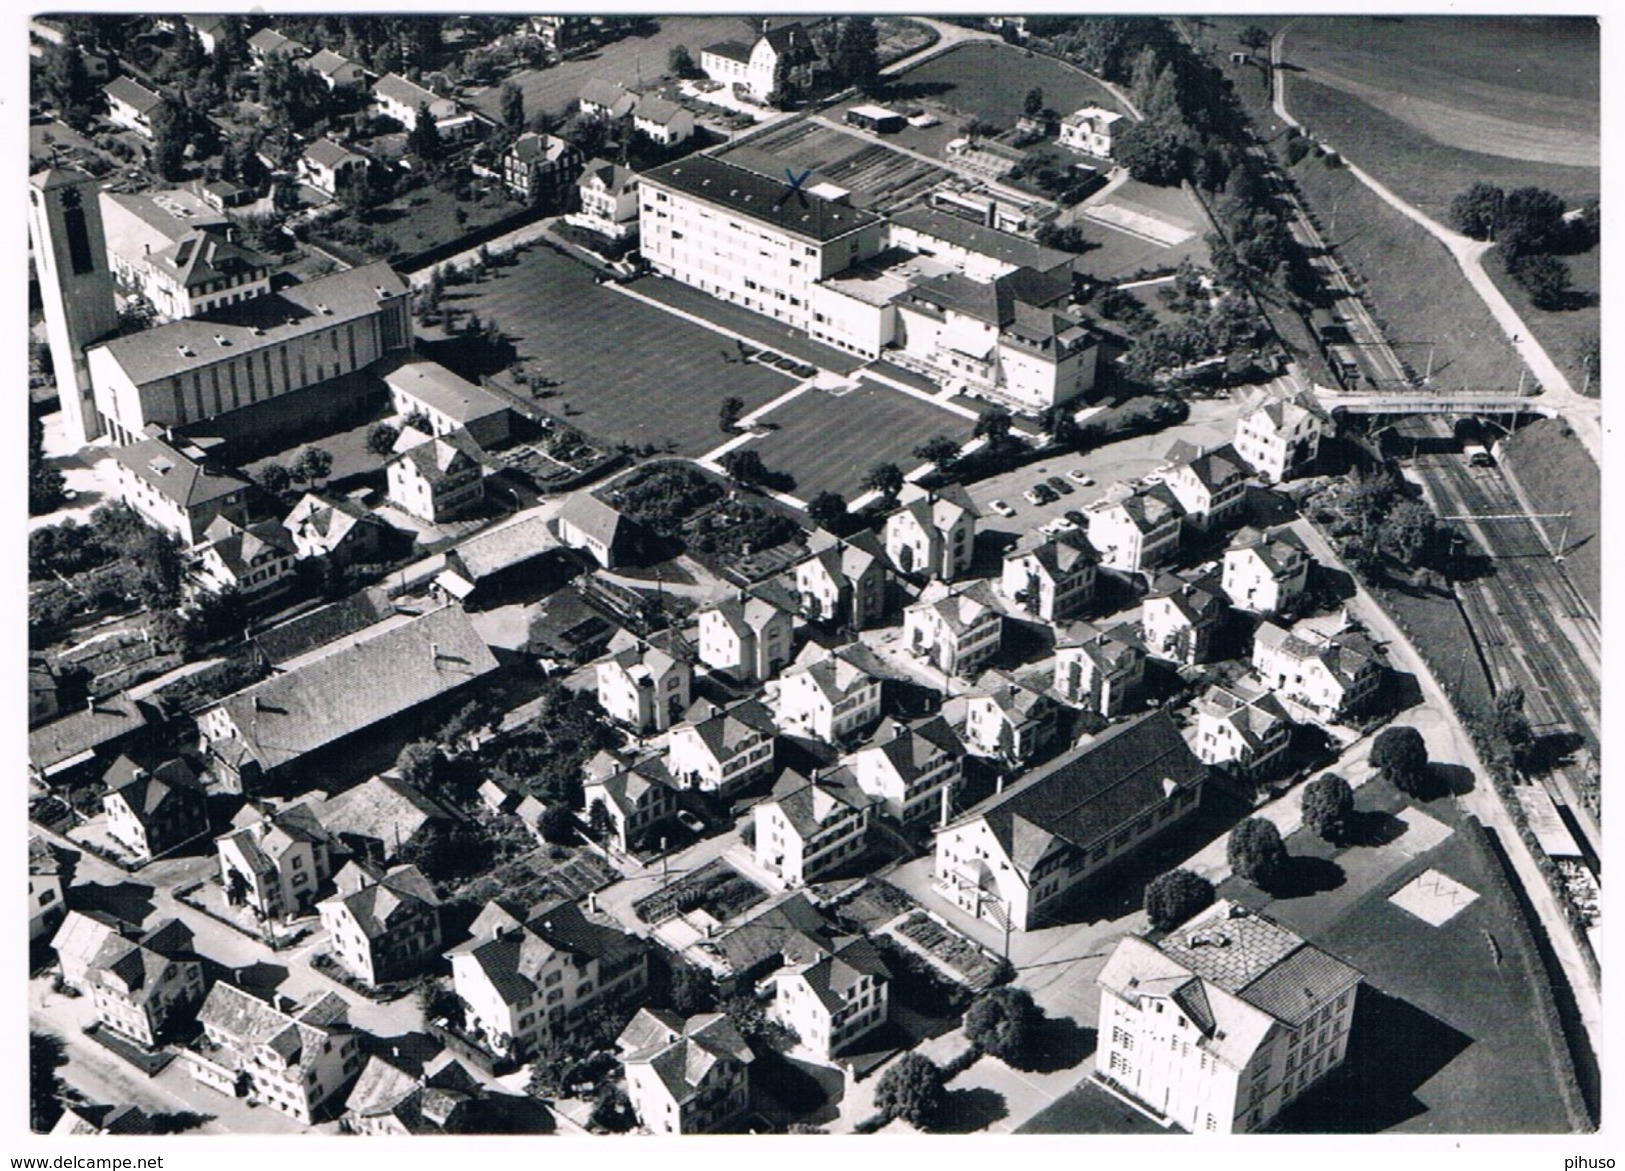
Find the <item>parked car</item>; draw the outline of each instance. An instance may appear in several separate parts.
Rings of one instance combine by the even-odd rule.
[[[1050,503],[1059,498],[1057,494],[1045,484],[1041,482],[1030,486],[1023,494],[1024,498],[1034,505],[1042,505]]]
[[[1016,515],[1016,510],[1007,502],[1001,499],[997,499],[990,502],[989,507],[992,511],[1002,517],[1008,518]]]
[[[1081,529],[1086,529],[1090,523],[1086,513],[1076,509],[1069,509],[1064,514],[1065,518]]]
[[[1040,527],[1040,532],[1052,536],[1071,531],[1077,531],[1080,526],[1063,516],[1050,521]]]
[[[1086,487],[1093,486],[1095,482],[1094,478],[1082,470],[1076,468],[1071,470],[1067,473],[1067,477],[1082,486]]]
[[[699,817],[687,810],[679,810],[676,815],[676,819],[684,828],[697,835],[705,832],[705,824]]]
[[[1076,489],[1060,476],[1051,476],[1044,482],[1060,496],[1072,495]]]

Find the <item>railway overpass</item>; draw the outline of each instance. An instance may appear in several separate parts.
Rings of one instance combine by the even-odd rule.
[[[1315,393],[1323,408],[1330,412],[1341,410],[1351,414],[1372,415],[1455,415],[1536,414],[1551,418],[1559,413],[1555,405],[1543,403],[1540,396],[1501,392],[1441,392],[1433,391],[1362,393],[1347,393],[1324,387],[1315,387]]]

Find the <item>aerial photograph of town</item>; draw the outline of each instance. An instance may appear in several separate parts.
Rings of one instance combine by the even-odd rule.
[[[27,1124],[36,1153],[60,1135],[162,1136],[315,1134],[358,1153],[341,1135],[1118,1135],[1175,1158],[1154,1135],[1545,1135],[1583,1154],[1601,1125],[1601,32],[1596,16],[433,13],[324,13],[67,12],[16,18],[28,40],[28,792]]]

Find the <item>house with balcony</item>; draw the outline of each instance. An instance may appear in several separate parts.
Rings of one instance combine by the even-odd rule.
[[[1204,451],[1180,440],[1169,453],[1171,464],[1163,474],[1163,481],[1185,511],[1186,521],[1201,531],[1227,528],[1241,513],[1245,502],[1245,491],[1251,476],[1250,469],[1229,443]]]
[[[380,113],[397,121],[408,133],[416,129],[419,106],[426,106],[437,124],[456,117],[460,109],[454,99],[444,98],[396,73],[389,73],[380,78],[373,86],[374,103]]]
[[[153,137],[152,117],[165,100],[161,96],[127,76],[120,76],[107,83],[102,89],[107,100],[109,121],[115,125],[131,131],[150,141]]]
[[[708,1132],[748,1109],[750,1097],[750,1067],[756,1056],[730,1018],[722,1013],[698,1014],[685,1019],[667,1010],[640,1008],[618,1037],[616,1044],[625,1074],[628,1098],[643,1128],[655,1134],[696,1134]]]
[[[1131,934],[1120,941],[1100,973],[1099,1039],[1094,1077],[1159,1121],[1178,1125],[1193,1134],[1258,1132],[1284,1109],[1342,1065],[1348,1050],[1361,973],[1268,917],[1228,900],[1221,900],[1157,941]]]
[[[945,674],[968,679],[973,678],[994,659],[1000,650],[1004,616],[986,582],[977,581],[955,590],[941,582],[933,582],[921,593],[919,600],[904,609],[903,640],[905,649],[916,657],[926,660]]]
[[[570,221],[616,241],[635,231],[638,225],[638,174],[626,167],[598,157],[586,163],[576,181],[579,210],[569,217]]]
[[[1313,559],[1301,538],[1289,525],[1263,530],[1246,527],[1236,533],[1223,557],[1222,588],[1233,607],[1252,613],[1272,615],[1293,611],[1304,595]]]
[[[768,700],[779,729],[787,735],[811,737],[831,746],[851,738],[878,720],[882,713],[882,680],[840,654],[831,652],[811,644],[796,666],[785,672],[778,681],[776,694],[770,692]]]
[[[803,614],[809,621],[828,627],[846,627],[860,631],[878,623],[885,614],[887,579],[884,550],[872,533],[861,532],[843,540],[820,528],[812,534],[808,546],[809,556],[795,567],[795,589],[800,600]]]
[[[676,780],[703,791],[730,795],[773,771],[778,730],[771,710],[756,698],[747,698],[725,708],[703,699],[693,704],[681,723],[672,728],[666,763]]]
[[[459,430],[431,438],[409,427],[397,440],[396,452],[386,465],[387,492],[389,501],[414,517],[435,524],[455,518],[479,506],[484,500],[485,453],[466,431]]]
[[[1014,765],[1024,764],[1053,744],[1056,735],[1060,705],[1046,691],[1023,683],[1003,672],[989,671],[982,674],[965,700],[964,742],[970,751]]]
[[[334,841],[321,824],[310,801],[305,799],[252,821],[253,806],[239,815],[247,824],[216,839],[221,878],[229,905],[249,905],[264,919],[285,918],[312,912],[320,890],[332,876],[336,851]]]
[[[963,774],[964,745],[947,720],[939,715],[908,723],[893,719],[884,720],[864,745],[842,758],[842,764],[853,775],[858,787],[875,802],[874,812],[909,826],[930,818],[945,821]]]
[[[1052,688],[1067,704],[1110,720],[1122,714],[1134,703],[1144,678],[1146,655],[1139,631],[1129,626],[1119,626],[1107,631],[1087,623],[1076,622],[1057,628]]]
[[[1114,485],[1101,500],[1086,509],[1090,519],[1088,530],[1090,542],[1100,552],[1105,566],[1133,573],[1146,572],[1173,556],[1178,551],[1185,510],[1171,489],[1165,484],[1158,483],[1136,489],[1125,485]]]
[[[1200,759],[1209,765],[1227,766],[1247,777],[1256,779],[1267,775],[1281,762],[1290,746],[1294,726],[1284,706],[1272,693],[1243,680],[1225,684],[1213,684],[1197,701],[1195,707],[1197,718],[1193,733],[1192,746]]]
[[[792,659],[793,621],[789,613],[759,595],[727,599],[701,610],[698,615],[698,654],[700,662],[740,683],[761,683],[773,677]]]
[[[648,982],[648,945],[642,940],[589,919],[573,901],[558,897],[525,909],[489,902],[470,927],[471,938],[445,954],[452,965],[453,987],[464,1006],[466,1030],[493,1054],[522,1059],[597,1004],[622,1001],[645,989]]]
[[[1171,574],[1159,574],[1142,605],[1141,628],[1146,651],[1153,656],[1187,666],[1194,666],[1211,660],[1214,641],[1228,613],[1228,604],[1215,576],[1191,580]]]
[[[1193,753],[1167,713],[1159,710],[1119,725],[998,791],[936,832],[933,891],[966,913],[1014,930],[1028,930],[1047,923],[1047,912],[1091,877],[1155,839],[1197,809],[1207,769]]]
[[[614,847],[625,854],[648,843],[653,831],[674,817],[678,809],[679,780],[673,777],[667,761],[658,756],[651,756],[627,766],[619,765],[596,776],[590,769],[583,783],[584,805],[589,825],[606,833]]]
[[[770,1015],[795,1031],[805,1048],[822,1061],[833,1062],[857,1040],[885,1024],[889,1017],[889,991],[893,974],[874,945],[861,936],[838,941],[834,950],[810,965],[793,967],[780,973],[775,980],[775,996]]]
[[[1386,673],[1384,660],[1376,646],[1362,633],[1346,628],[1340,615],[1328,621],[1302,620],[1288,629],[1266,620],[1255,630],[1252,662],[1255,673],[1265,686],[1321,724],[1337,723],[1359,710],[1376,697]]]
[[[610,718],[630,727],[639,735],[665,731],[682,720],[691,703],[692,667],[688,657],[671,649],[676,644],[668,637],[661,646],[653,642],[640,642],[617,653],[597,666],[597,696],[599,704]]]
[[[181,1058],[197,1082],[226,1095],[268,1105],[307,1126],[318,1121],[340,1103],[359,1074],[364,1059],[357,1030],[348,1021],[349,1004],[334,992],[319,992],[302,1002],[283,1009],[231,984],[220,981],[213,986],[196,1016],[204,1035],[181,1052]]]
[[[297,171],[303,182],[331,198],[340,198],[345,192],[355,189],[356,185],[365,183],[370,163],[367,157],[344,147],[328,138],[323,137],[310,144],[300,156]]]
[[[101,1025],[149,1049],[165,1042],[177,1028],[188,1024],[206,992],[202,966],[194,952],[192,931],[179,920],[172,917],[143,933],[132,936],[109,931],[86,967],[82,987],[88,992]]]
[[[1303,392],[1287,397],[1261,390],[1253,396],[1237,421],[1233,446],[1236,454],[1267,482],[1285,482],[1315,462],[1323,438],[1331,432],[1331,420],[1312,393]]]
[[[861,789],[852,770],[844,766],[830,770],[815,770],[810,777],[787,770],[775,785],[771,797],[753,807],[756,861],[792,889],[821,878],[857,857],[865,849],[872,799]]]
[[[976,527],[980,514],[961,486],[952,485],[932,492],[906,485],[900,498],[901,507],[887,518],[884,534],[886,556],[900,573],[951,582],[968,571],[973,561]]]
[[[156,859],[209,834],[210,826],[205,787],[194,769],[184,759],[174,758],[150,770],[122,755],[103,777],[108,790],[101,798],[109,835],[122,844],[142,863]]]
[[[269,597],[293,584],[297,550],[294,540],[281,521],[270,519],[242,526],[222,515],[212,521],[204,533],[202,542],[192,549],[197,561],[194,577],[200,587],[214,594],[234,589],[248,600]]]
[[[329,940],[328,954],[350,974],[371,987],[417,975],[438,952],[441,945],[440,901],[430,883],[414,865],[399,865],[386,871],[352,862],[345,865],[334,878],[335,893],[316,906]]]
[[[999,591],[1013,603],[1032,615],[1047,622],[1060,622],[1075,617],[1093,601],[1100,556],[1084,533],[1068,531],[1055,536],[1024,541],[1005,553]]]

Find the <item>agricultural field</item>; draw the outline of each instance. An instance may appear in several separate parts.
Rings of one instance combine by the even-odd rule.
[[[861,378],[859,388],[838,396],[811,389],[765,416],[763,420],[778,427],[745,446],[757,452],[770,470],[789,473],[795,480],[794,495],[808,501],[821,490],[836,491],[850,501],[862,492],[859,485],[871,467],[882,462],[894,462],[906,472],[921,462],[912,456],[913,448],[941,433],[961,442],[969,439],[972,421],[895,389]]]
[[[547,248],[538,246],[482,284],[457,286],[445,298],[446,307],[477,312],[482,320],[496,320],[523,360],[539,373],[558,381],[558,388],[539,405],[599,440],[653,446],[687,455],[703,454],[723,439],[717,423],[722,400],[737,396],[752,410],[792,387],[792,377],[771,368],[734,361],[732,342],[718,334],[595,283],[589,269]]]
[[[1046,105],[1064,114],[1091,104],[1114,110],[1122,108],[1110,92],[1084,73],[1048,57],[1026,55],[1022,50],[994,42],[971,42],[960,45],[899,75],[877,96],[884,102],[903,102],[929,99],[1003,129],[1012,127],[1021,113],[1021,101],[1033,86],[1042,88]]]

